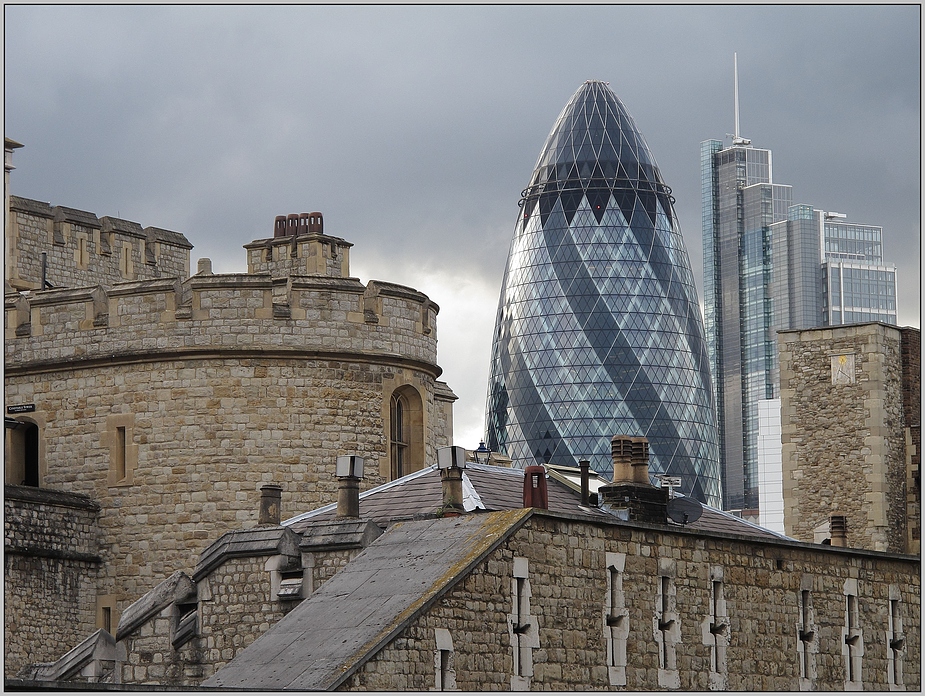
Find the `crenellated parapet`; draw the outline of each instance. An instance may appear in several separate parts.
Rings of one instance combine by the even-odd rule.
[[[191,244],[183,234],[151,226],[143,228],[138,223],[110,216],[98,218],[94,213],[10,195],[7,233],[5,280],[11,290],[42,289],[43,280],[46,288],[79,287],[94,284],[108,285],[129,280],[174,277],[187,278],[189,274]]]
[[[357,279],[325,276],[274,276],[262,274],[195,275],[184,281],[174,278],[119,283],[108,288],[97,286],[8,294],[5,298],[5,349],[7,370],[39,363],[136,356],[147,351],[209,351],[221,349],[320,351],[366,355],[394,355],[428,364],[437,375],[435,318],[439,307],[424,294],[408,287],[374,280],[365,285]]]

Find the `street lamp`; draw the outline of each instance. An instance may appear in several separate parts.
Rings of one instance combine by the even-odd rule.
[[[474,456],[477,463],[482,464],[488,464],[490,460],[490,456],[491,452],[486,446],[483,439],[482,441],[481,439],[478,449],[474,451]]]

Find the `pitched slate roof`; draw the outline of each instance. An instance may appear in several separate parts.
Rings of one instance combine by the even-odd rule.
[[[532,511],[523,508],[510,511],[398,522],[311,595],[202,685],[235,689],[265,689],[334,690],[376,652],[484,558],[521,525]]]
[[[432,515],[442,506],[442,484],[439,470],[432,466],[360,494],[360,517],[371,519],[383,526],[395,520]],[[464,506],[467,511],[478,509],[491,511],[519,509],[523,507],[523,470],[469,462],[466,467],[463,480]],[[580,497],[559,481],[547,478],[549,510],[565,514],[607,515],[599,510],[579,507]],[[318,521],[332,519],[336,513],[336,504],[331,504],[292,518],[282,523],[298,533],[303,533]]]
[[[360,513],[362,518],[371,520],[384,527],[393,521],[433,515],[442,504],[442,485],[439,471],[434,465],[360,494]],[[491,511],[520,509],[523,504],[523,470],[468,462],[464,474],[464,506],[467,511],[482,509]],[[683,526],[689,530],[726,535],[738,535],[769,540],[780,540],[788,537],[746,521],[731,514],[705,505],[700,519]],[[613,520],[612,515],[596,507],[586,508],[580,506],[580,492],[550,475],[547,480],[549,511],[570,515],[591,515]],[[319,521],[335,519],[337,504],[331,504],[294,517],[282,523],[302,535]],[[591,490],[596,490],[604,480],[592,475]]]

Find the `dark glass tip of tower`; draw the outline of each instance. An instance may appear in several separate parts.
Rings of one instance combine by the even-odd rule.
[[[573,465],[586,457],[600,473],[611,473],[610,438],[614,435],[646,436],[650,441],[651,471],[682,477],[681,491],[710,504],[720,506],[715,420],[703,326],[690,266],[673,210],[673,198],[636,124],[606,82],[588,81],[572,96],[550,132],[522,198],[501,293],[493,343],[487,414],[488,447],[509,454],[518,466],[548,462]]]

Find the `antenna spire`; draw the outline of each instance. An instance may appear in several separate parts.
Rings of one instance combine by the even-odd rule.
[[[737,58],[737,53],[734,51],[734,100],[735,118],[733,140],[733,145],[748,145],[751,141],[748,139],[740,137],[739,132],[739,106],[738,83]]]

